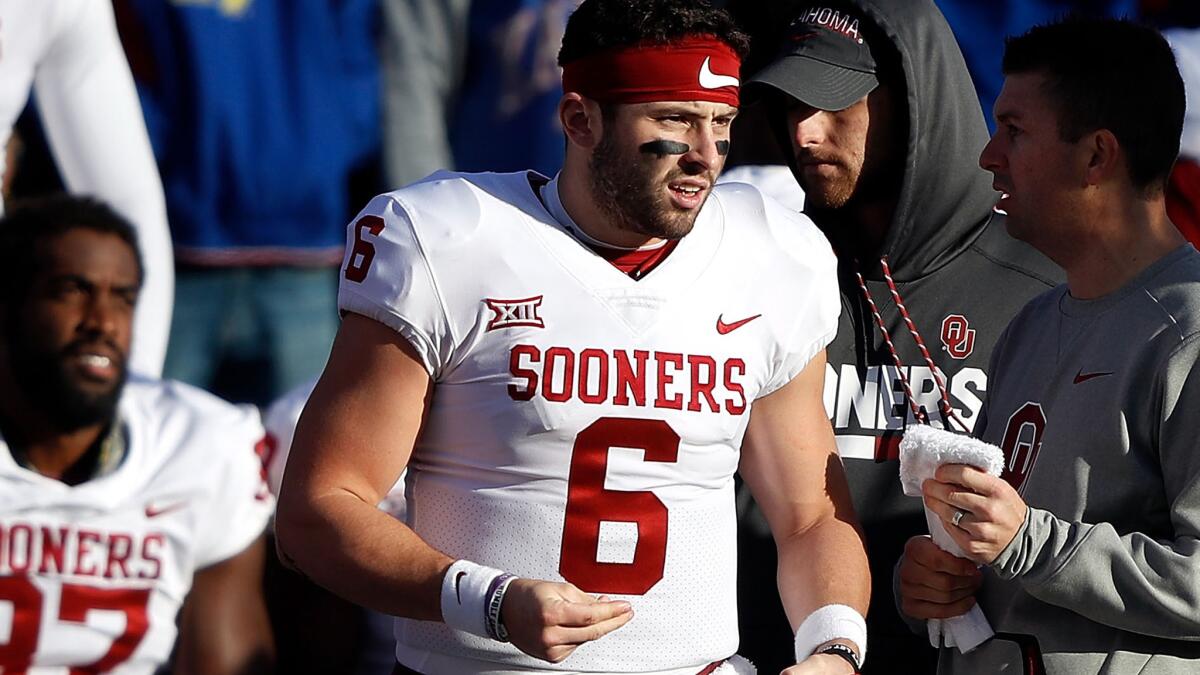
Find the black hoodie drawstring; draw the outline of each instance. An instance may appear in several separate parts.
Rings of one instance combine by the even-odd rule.
[[[890,272],[887,256],[883,256],[880,261],[884,277],[899,312],[932,374],[940,396],[940,409],[947,420],[956,422],[964,432],[969,432],[968,428],[951,407],[948,391],[944,378],[934,363],[916,326],[909,315]],[[908,403],[917,422],[930,425],[928,414],[917,406],[904,367],[888,331],[856,261],[855,276],[873,317],[883,337],[896,368]]]

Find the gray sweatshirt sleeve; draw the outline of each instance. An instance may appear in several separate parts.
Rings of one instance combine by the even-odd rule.
[[[1174,537],[1157,538],[1138,531],[1121,534],[1109,523],[1067,522],[1042,509],[1030,508],[1025,525],[992,565],[999,577],[1017,580],[1028,593],[1045,602],[1068,609],[1097,622],[1126,631],[1172,639],[1200,641],[1200,430],[1196,425],[1200,402],[1200,335],[1191,335],[1170,352],[1156,376],[1148,402],[1158,422],[1152,442],[1161,466],[1162,485],[1146,485],[1146,491],[1161,489],[1169,506],[1169,521]]]

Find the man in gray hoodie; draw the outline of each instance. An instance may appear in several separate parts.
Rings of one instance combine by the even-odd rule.
[[[857,0],[841,3],[791,4],[790,14],[777,22],[786,29],[777,58],[754,77],[758,90],[807,200],[805,211],[831,240],[838,255],[842,310],[837,336],[829,348],[824,395],[870,554],[874,593],[868,623],[872,657],[866,666],[869,673],[930,673],[936,654],[900,620],[891,595],[892,570],[908,537],[927,532],[920,500],[903,496],[898,475],[898,444],[907,427],[924,421],[965,433],[977,423],[989,377],[988,361],[994,344],[1008,322],[1029,299],[1053,286],[1062,273],[1032,248],[1006,235],[1002,215],[992,210],[999,197],[975,159],[988,140],[983,114],[955,38],[932,0]],[[761,572],[773,564],[773,543],[753,512],[742,518],[741,550],[742,652],[768,671],[789,657],[772,646],[787,623],[766,609],[775,596],[770,577]]]
[[[1008,212],[1008,232],[1036,247],[1066,270],[1067,283],[1039,296],[1018,314],[993,350],[993,378],[975,434],[1005,450],[1005,471],[999,479],[961,465],[945,466],[924,486],[925,500],[971,559],[984,566],[982,575],[958,573],[954,559],[922,539],[911,541],[899,570],[901,605],[906,615],[922,620],[952,615],[976,601],[997,630],[1036,638],[1049,674],[1200,673],[1200,437],[1196,432],[1200,382],[1200,255],[1173,226],[1165,211],[1164,186],[1178,151],[1184,111],[1184,87],[1168,43],[1152,29],[1117,20],[1075,20],[1040,27],[1009,41],[1004,61],[1005,83],[994,109],[998,128],[979,160],[1005,195],[999,206]],[[1016,650],[995,639],[966,654],[942,648],[938,672],[963,674],[1017,672],[1022,659]]]

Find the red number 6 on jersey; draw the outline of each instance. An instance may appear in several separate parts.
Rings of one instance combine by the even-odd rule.
[[[609,450],[613,447],[644,449],[644,461],[672,463],[677,460],[680,438],[665,421],[621,418],[601,418],[578,434],[572,453],[559,572],[564,578],[586,592],[637,595],[644,594],[663,578],[668,532],[668,510],[659,498],[651,491],[618,491],[605,489]],[[632,563],[597,562],[601,521],[636,523],[639,532]]]
[[[345,278],[356,283],[361,283],[365,280],[371,264],[376,254],[376,250],[373,244],[364,239],[364,230],[376,237],[382,232],[385,223],[382,218],[372,215],[361,217],[353,226],[355,239],[344,273]]]

